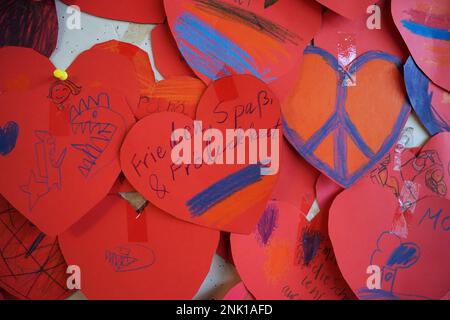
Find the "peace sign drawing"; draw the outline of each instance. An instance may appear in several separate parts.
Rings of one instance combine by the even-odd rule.
[[[305,49],[303,65],[293,90],[282,107],[284,133],[286,138],[303,157],[318,169],[343,187],[351,186],[385,155],[396,142],[407,119],[411,108],[407,99],[401,69],[400,59],[386,53],[375,51],[368,52],[358,57],[344,68],[333,55],[320,48],[310,46]]]

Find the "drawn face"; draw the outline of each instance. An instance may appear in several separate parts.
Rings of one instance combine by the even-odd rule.
[[[57,104],[61,104],[65,102],[69,97],[71,93],[71,91],[69,87],[64,84],[58,83],[53,85],[50,91],[50,98],[53,102]]]

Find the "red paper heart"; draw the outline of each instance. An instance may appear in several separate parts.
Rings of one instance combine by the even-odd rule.
[[[135,121],[125,97],[115,89],[119,85],[118,80],[123,70],[126,79],[133,69],[126,59],[115,54],[98,50],[93,50],[82,54],[68,69],[69,79],[65,81],[56,80],[52,75],[53,69],[48,61],[45,65],[38,64],[31,70],[41,75],[47,70],[47,76],[33,88],[18,92],[6,92],[0,96],[0,103],[3,109],[0,115],[0,123],[15,122],[19,130],[15,148],[5,156],[0,156],[0,170],[2,177],[0,184],[0,191],[10,203],[46,234],[55,235],[63,231],[78,220],[101,200],[111,188],[120,171],[118,155],[120,145],[127,130]],[[11,54],[15,53],[22,58],[31,59],[38,54],[28,49],[7,48]],[[95,76],[92,72],[93,68],[106,72]],[[114,69],[106,67],[114,64]]]
[[[222,77],[235,74],[252,74],[267,83],[271,84],[280,101],[283,101],[286,94],[293,84],[292,72],[300,66],[301,60],[301,53],[320,27],[321,19],[321,7],[316,2],[305,0],[288,0],[265,3],[261,1],[206,0],[165,0],[165,6],[169,26],[180,50],[186,60],[198,77],[207,83]]]
[[[187,128],[194,139],[194,132],[201,133],[199,128],[194,129],[193,120],[181,114],[164,112],[150,115],[138,122],[128,134],[121,149],[121,163],[123,172],[132,185],[147,199],[157,206],[180,219],[221,230],[245,233],[251,231],[263,210],[276,180],[276,175],[260,175],[260,165],[249,163],[249,145],[247,141],[245,148],[247,156],[245,164],[174,164],[171,158],[172,145],[171,138],[175,129]],[[202,121],[203,130],[211,127],[221,131],[225,140],[225,129],[241,128],[270,129],[279,127],[280,123],[279,103],[266,84],[252,76],[242,75],[223,78],[212,83],[203,94],[197,110],[197,120]],[[234,152],[234,143],[226,147]],[[194,155],[190,158],[191,162],[200,157]],[[193,146],[189,156],[195,152]],[[275,137],[279,143],[281,137]],[[256,139],[260,143],[264,139]],[[207,145],[203,142],[203,150]],[[223,146],[229,145],[224,141]]]
[[[410,106],[406,98],[402,75],[400,71],[401,64],[398,58],[382,52],[373,51],[363,54],[346,66],[342,65],[332,54],[320,48],[310,46],[305,50],[302,68],[295,85],[295,89],[283,105],[284,133],[287,139],[304,158],[322,172],[344,187],[349,187],[373,167],[390,150],[397,140],[410,112]]]
[[[64,260],[57,241],[55,237],[46,236],[37,228],[33,225],[22,215],[9,205],[5,199],[0,196],[0,287],[19,299],[26,299],[39,300],[48,299],[50,300],[67,298],[72,292],[67,288],[66,282],[68,276],[66,273],[67,265]]]
[[[434,196],[450,199],[450,147],[450,133],[441,133],[428,140],[427,142],[417,154],[414,153],[400,144],[377,165],[363,180],[369,181],[391,191],[398,200],[399,205],[397,210],[395,222],[395,232],[399,235],[407,235],[408,231],[407,222],[415,216],[416,205],[418,201],[426,197]]]
[[[240,235],[232,234],[231,239],[233,258],[242,280],[251,293],[258,299],[290,299],[294,300],[353,299],[353,294],[342,277],[336,263],[327,230],[328,212],[321,212],[310,224],[300,210],[288,203],[275,201],[269,203],[254,232],[249,235]]]
[[[108,196],[81,220],[60,236],[59,240],[63,254],[69,264],[79,265],[81,272],[81,284],[83,293],[90,299],[191,299],[196,293],[208,271],[219,239],[219,233],[175,219],[150,204],[138,214],[126,201],[117,196]]]
[[[415,214],[408,227],[409,231],[407,238],[400,237],[392,232],[394,215],[398,204],[395,198],[389,190],[383,189],[366,181],[362,181],[356,185],[340,194],[333,203],[330,213],[329,232],[338,263],[344,277],[354,292],[362,299],[442,299],[450,288],[450,255],[448,249],[450,245],[449,229],[450,213],[450,201],[444,198],[428,197],[421,200],[416,204]],[[370,278],[372,271],[367,271],[369,266],[377,266],[380,271],[380,285],[370,289],[368,284],[378,284]]]

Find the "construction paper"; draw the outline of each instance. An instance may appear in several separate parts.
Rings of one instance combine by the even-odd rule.
[[[347,282],[360,299],[440,299],[446,295],[450,287],[450,255],[447,249],[450,244],[450,239],[448,235],[448,222],[450,215],[450,201],[444,198],[432,197],[426,197],[418,202],[414,217],[409,226],[409,235],[405,238],[399,236],[392,232],[392,222],[397,205],[397,201],[390,191],[364,181],[340,194],[333,203],[330,213],[329,228],[329,233],[340,269]],[[369,279],[373,272],[367,273],[368,266],[377,266],[379,270],[379,283]],[[375,285],[369,288],[368,283]]]
[[[230,237],[230,233],[224,232],[220,232],[220,238],[216,253],[218,255],[224,260],[228,263],[233,264],[234,264],[233,261],[231,252]]]
[[[410,149],[403,149],[398,146],[381,161],[371,171],[363,180],[369,181],[392,192],[398,201],[398,207],[393,220],[393,232],[400,236],[407,236],[410,222],[417,214],[417,202],[426,197],[442,197],[450,200],[450,191],[447,189],[450,184],[450,155],[449,151],[450,137],[450,133],[445,132],[432,137],[417,153],[413,153]]]
[[[190,299],[195,295],[208,271],[219,240],[219,232],[187,223],[174,218],[150,204],[137,213],[127,201],[117,196],[108,196],[77,223],[59,237],[59,242],[63,253],[68,263],[78,265],[82,271],[82,290],[88,299]]]
[[[283,77],[291,71],[300,65],[302,51],[320,27],[321,19],[321,7],[313,1],[301,0],[291,0],[279,1],[270,6],[265,6],[262,1],[237,2],[232,0],[165,0],[165,7],[169,26],[180,50],[186,60],[198,77],[206,83],[224,76],[235,74],[252,74],[267,83],[281,82],[282,86],[290,88],[292,84]],[[276,91],[281,102],[285,98]]]
[[[262,212],[276,182],[277,172],[266,172],[274,174],[261,175],[261,170],[268,169],[263,163],[270,162],[274,171],[276,164],[275,160],[264,157],[250,161],[250,145],[248,137],[244,145],[226,139],[226,129],[233,130],[237,128],[258,130],[280,128],[281,123],[279,102],[266,84],[251,75],[237,75],[223,78],[212,83],[204,93],[198,106],[196,120],[201,122],[201,128],[185,115],[173,112],[154,113],[140,120],[130,131],[121,147],[121,162],[122,170],[129,181],[145,198],[161,209],[181,219],[212,228],[230,232],[247,233],[252,231]],[[201,143],[204,153],[196,154],[191,140],[208,128],[215,128],[223,135],[223,141],[217,140],[224,148],[206,148],[206,142]],[[176,146],[171,140],[176,129],[187,129],[189,133],[184,133],[176,142],[191,145],[191,151],[185,153],[192,164],[172,162],[172,149]],[[232,164],[225,164],[226,154],[236,155],[236,145],[245,152],[244,164],[236,164],[236,156]],[[266,140],[267,150],[277,151],[275,144],[281,140],[280,131]],[[262,135],[251,139],[254,145],[263,143]],[[213,163],[222,157],[224,164]],[[211,150],[225,150],[216,152]]]
[[[369,29],[368,22],[374,13],[368,13],[364,10],[365,14],[353,20],[350,20],[332,11],[325,11],[321,29],[314,37],[314,45],[323,49],[334,55],[341,63],[345,65],[350,63],[357,57],[369,51],[382,51],[398,57],[404,62],[407,58],[409,54],[408,50],[401,37],[393,21],[390,11],[390,1],[378,1],[377,5],[380,9],[380,29]]]
[[[305,215],[307,215],[315,198],[314,186],[320,173],[305,161],[285,139],[282,139],[282,145],[281,160],[278,180],[271,196],[271,200],[274,200],[286,202],[294,206],[298,209]]]
[[[360,56],[351,63],[348,68],[344,68],[333,55],[320,48],[310,46],[305,50],[302,69],[298,76],[294,90],[282,106],[284,134],[289,141],[304,158],[323,173],[342,186],[349,187],[375,165],[391,148],[397,140],[410,112],[410,107],[406,97],[399,59],[386,53],[370,51]]]
[[[255,299],[252,295],[246,288],[243,282],[239,282],[239,283],[229,290],[223,299],[224,300],[255,300]]]
[[[335,12],[349,19],[355,19],[360,17],[366,13],[368,7],[373,4],[377,0],[344,0],[346,1],[338,0],[315,0],[317,1]]]
[[[317,200],[320,210],[320,211],[324,211],[328,212],[335,198],[339,193],[343,191],[343,188],[334,182],[325,175],[321,174],[318,178],[315,187]]]
[[[155,65],[160,74],[165,78],[173,76],[189,76],[193,77],[194,73],[187,63],[179,50],[167,24],[167,22],[154,27],[151,32],[151,42]]]
[[[159,23],[163,23],[165,18],[164,8],[162,0],[138,0],[116,1],[112,4],[110,0],[62,0],[62,2],[68,5],[75,5],[79,7],[81,11],[90,14],[104,18],[114,20],[119,20],[137,23],[154,24]]]
[[[32,0],[2,0],[0,4],[0,28],[2,32],[0,35],[0,47],[5,46],[19,46],[32,48],[45,56],[50,57],[57,45],[58,33],[58,20],[54,0],[42,0],[38,1]]]
[[[296,208],[288,203],[277,201],[270,201],[267,206],[254,231],[249,235],[231,234],[232,253],[237,270],[244,284],[257,300],[311,300],[352,299],[354,295],[343,279],[337,266],[327,231],[327,213],[321,212],[310,224],[306,219],[305,215]]]
[[[150,114],[163,111],[176,112],[183,114],[195,120],[197,106],[202,95],[206,89],[206,85],[202,81],[197,78],[185,76],[178,76],[176,77],[172,77],[159,81],[152,86],[145,95],[142,95],[137,109],[135,114],[138,119],[141,119]]]
[[[46,300],[65,299],[73,292],[67,289],[66,282],[67,276],[66,272],[67,266],[61,252],[56,238],[45,235],[7,202],[3,197],[0,197],[0,287],[18,299]],[[4,298],[12,298],[8,296]]]
[[[405,83],[410,102],[421,122],[430,134],[434,135],[440,132],[446,132],[450,131],[450,93],[447,91],[437,86],[427,78],[417,66],[412,58],[410,57],[404,67]]]
[[[131,44],[114,40],[113,40],[98,44],[92,47],[92,49],[100,49],[119,54],[127,58],[132,64],[134,68],[135,76],[139,86],[140,97],[139,98],[139,104],[131,102],[132,103],[131,107],[134,114],[136,114],[138,108],[142,100],[150,94],[155,83],[155,79],[148,54],[143,50],[138,47]]]
[[[0,105],[4,106],[0,115],[0,126],[4,129],[5,124],[15,123],[18,132],[14,148],[7,153],[0,156],[0,193],[20,212],[43,232],[50,235],[57,235],[81,218],[108,193],[120,172],[119,157],[119,149],[125,134],[134,122],[134,118],[124,95],[110,86],[118,86],[122,70],[129,72],[126,59],[117,55],[99,50],[90,50],[80,55],[68,69],[69,79],[65,81],[57,80],[52,76],[53,68],[37,65],[34,69],[48,68],[48,78],[38,86],[27,91],[17,92],[7,92],[0,95]],[[29,49],[16,48],[9,51],[14,54],[31,57],[38,54]],[[93,68],[106,72],[97,76],[90,74]],[[7,135],[6,140],[11,139],[11,135]],[[1,146],[6,141],[2,137]]]
[[[393,17],[396,25],[408,47],[410,52],[416,63],[429,78],[437,85],[450,92],[450,62],[450,7],[447,0],[392,0],[391,7]]]

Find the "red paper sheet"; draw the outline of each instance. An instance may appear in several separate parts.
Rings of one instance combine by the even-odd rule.
[[[288,203],[274,201],[269,202],[254,232],[249,235],[242,235],[232,234],[231,239],[233,257],[238,271],[244,284],[256,299],[311,300],[346,299],[352,299],[354,295],[342,277],[336,263],[327,230],[327,212],[321,212],[310,224],[300,211]]]
[[[283,104],[284,135],[295,148],[304,158],[318,169],[343,187],[349,187],[360,178],[388,153],[398,138],[410,112],[410,106],[407,99],[402,75],[402,66],[399,59],[386,53],[372,51],[358,57],[345,67],[332,54],[320,48],[311,46],[305,49],[302,68],[295,83],[295,89]]]
[[[246,288],[242,281],[238,283],[234,287],[230,289],[223,299],[224,300],[255,300],[255,299],[252,295]]]
[[[335,12],[349,19],[356,19],[362,16],[366,12],[368,7],[373,4],[377,0],[346,0],[344,1],[340,0],[315,0],[317,1]]]
[[[140,102],[135,114],[138,119],[141,119],[150,114],[165,111],[181,113],[195,120],[197,106],[202,95],[206,89],[205,84],[197,78],[185,76],[178,76],[176,77],[170,77],[156,83],[150,88],[146,94],[141,96]]]
[[[8,203],[4,198],[0,197],[0,288],[4,289],[11,295],[19,299],[46,300],[64,299],[74,292],[67,289],[66,280],[68,276],[66,273],[67,265],[62,255],[56,237],[46,236]],[[5,299],[11,299],[10,295],[6,295]]]
[[[317,3],[307,0],[290,0],[278,1],[269,6],[260,1],[206,0],[166,0],[165,5],[169,26],[176,41],[179,49],[188,63],[197,75],[206,83],[224,76],[236,74],[251,74],[272,85],[279,99],[283,101],[287,93],[292,87],[291,71],[298,69],[301,61],[301,53],[319,29],[321,21],[321,8]]]
[[[52,75],[53,69],[48,65],[35,64],[28,74],[42,74],[41,68],[47,70],[48,77],[43,82],[27,91],[17,92],[7,92],[0,95],[0,105],[7,106],[0,115],[0,124],[2,128],[0,158],[0,170],[2,177],[0,184],[0,193],[28,219],[46,234],[57,235],[79,219],[101,200],[110,190],[120,172],[119,157],[119,149],[125,134],[134,122],[134,118],[124,95],[116,90],[132,71],[132,67],[128,61],[119,55],[99,50],[89,50],[79,56],[68,69],[69,79],[65,81],[56,80]],[[17,48],[6,48],[1,50],[9,50],[10,57],[32,58],[38,54],[29,49]],[[134,76],[129,84],[123,87],[132,86]],[[100,72],[92,73],[93,67]]]
[[[404,63],[409,55],[408,50],[403,41],[395,25],[390,12],[390,1],[383,0],[378,2],[377,5],[380,9],[380,14],[379,16],[381,29],[369,29],[367,21],[374,13],[367,13],[359,17],[354,20],[350,20],[331,11],[324,12],[321,30],[314,36],[314,45],[323,48],[345,63],[348,64],[357,57],[369,51],[382,51],[400,58]]]
[[[128,21],[138,23],[160,23],[164,22],[165,16],[163,0],[138,0],[116,1],[111,2],[110,0],[61,0],[66,4],[79,6],[81,11],[107,19]]]
[[[437,85],[450,92],[450,54],[450,6],[447,0],[392,0],[391,10],[394,20],[416,63],[431,80]]]
[[[155,26],[152,30],[151,35],[151,42],[155,65],[160,74],[165,78],[173,76],[194,76],[193,72],[178,49],[176,42],[171,33],[167,23],[166,23]]]
[[[0,37],[0,47],[5,46],[18,46],[32,48],[45,56],[50,57],[55,49],[57,44],[58,34],[58,19],[54,0],[42,0],[38,1],[32,0],[2,0],[0,4],[0,30],[2,30]]]
[[[230,237],[230,233],[224,232],[220,232],[220,239],[216,253],[218,255],[228,263],[233,264],[234,264],[233,261],[231,252]]]
[[[450,218],[450,201],[444,198],[432,197],[426,197],[418,202],[414,216],[409,225],[409,232],[406,238],[399,236],[392,232],[393,220],[397,206],[397,201],[390,191],[364,181],[340,194],[333,203],[330,213],[329,232],[339,266],[347,282],[360,299],[442,299],[450,289],[450,255],[448,249],[450,245],[450,239],[448,235],[448,222]],[[374,272],[367,272],[368,266],[377,266],[379,278],[369,278]]]
[[[61,248],[68,263],[78,265],[82,271],[82,290],[88,299],[191,299],[199,288],[209,270],[211,262],[219,240],[220,233],[175,219],[150,204],[138,214],[126,201],[117,196],[108,196],[75,225],[58,237]]]
[[[234,143],[226,140],[225,130],[239,128],[269,129],[281,127],[279,103],[267,85],[251,75],[241,75],[223,78],[212,83],[204,93],[198,106],[196,119],[201,122],[202,128],[194,127],[193,120],[179,113],[167,112],[152,114],[139,121],[128,134],[121,148],[121,163],[123,172],[132,185],[148,200],[165,211],[181,219],[208,227],[231,232],[250,233],[262,212],[276,182],[277,175],[261,175],[261,165],[249,161],[249,142],[244,146],[246,157],[245,164],[195,164],[196,159],[202,160],[203,150],[218,150],[212,147],[205,149],[207,144],[203,141],[200,156],[194,154],[195,149],[187,134],[180,137],[182,141],[191,146],[191,152],[185,151],[191,164],[175,164],[171,158],[172,146],[171,138],[174,130],[186,128],[192,138],[199,137],[203,131],[211,127],[219,130],[222,134],[223,141],[217,140],[226,151],[224,156],[224,151],[204,157],[211,162],[221,154],[225,163],[227,153],[235,152]],[[276,150],[275,143],[269,143],[267,150]],[[263,139],[258,138],[251,144],[262,143]],[[281,141],[281,131],[274,141]],[[179,153],[174,153],[177,161]],[[268,160],[258,157],[260,161]],[[273,159],[274,169],[276,165]]]

